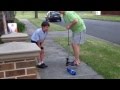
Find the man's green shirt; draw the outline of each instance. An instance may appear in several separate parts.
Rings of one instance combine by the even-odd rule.
[[[78,19],[78,21],[75,25],[71,27],[72,32],[80,32],[86,29],[86,27],[84,21],[82,19],[76,12],[72,11],[65,11],[65,14],[63,16],[65,22],[67,23],[71,23],[73,20]]]

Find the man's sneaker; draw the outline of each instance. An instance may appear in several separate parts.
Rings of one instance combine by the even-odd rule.
[[[72,66],[77,66],[77,64],[75,64],[74,60],[73,62],[69,62],[69,65]]]
[[[37,65],[37,68],[44,68],[49,67],[43,63],[41,65]]]

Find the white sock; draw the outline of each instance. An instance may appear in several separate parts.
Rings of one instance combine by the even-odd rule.
[[[41,65],[41,62],[39,62],[38,65]]]
[[[40,65],[45,62],[42,61],[37,64]]]
[[[41,64],[45,62],[41,61]]]

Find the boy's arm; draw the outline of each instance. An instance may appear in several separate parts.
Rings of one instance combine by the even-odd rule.
[[[43,45],[44,41],[38,41],[37,43],[40,48],[43,48]]]

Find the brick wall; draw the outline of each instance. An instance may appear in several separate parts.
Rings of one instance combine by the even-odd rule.
[[[37,70],[35,66],[36,66],[36,62],[35,59],[37,58],[33,57],[28,57],[30,58],[19,58],[19,60],[17,59],[7,61],[3,60],[4,61],[0,62],[0,79],[37,79]]]
[[[120,11],[101,11],[101,14],[104,15],[120,15]]]

